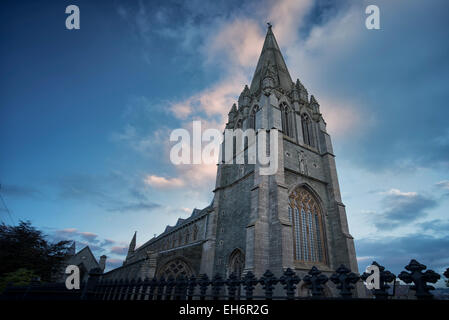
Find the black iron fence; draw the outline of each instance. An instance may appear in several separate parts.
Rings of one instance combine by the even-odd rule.
[[[251,300],[262,299],[266,300],[281,299],[291,300],[304,299],[357,299],[355,292],[356,284],[361,281],[366,281],[370,274],[364,273],[360,275],[354,273],[342,264],[329,278],[314,266],[302,279],[290,268],[286,269],[280,277],[276,277],[269,269],[259,279],[251,272],[247,272],[241,279],[232,273],[226,280],[219,273],[211,279],[205,274],[198,277],[193,276],[189,278],[181,276],[177,277],[129,280],[104,280],[99,270],[92,270],[89,274],[88,282],[82,284],[80,290],[67,290],[64,283],[54,284],[41,284],[33,283],[28,286],[17,287],[11,286],[7,287],[1,298],[8,300],[47,300],[51,299],[62,300],[173,300]],[[372,290],[372,295],[377,299],[388,299],[393,297],[389,292],[391,285],[398,278],[407,284],[411,284],[410,289],[414,291],[417,299],[434,299],[433,293],[429,292],[435,288],[429,284],[438,282],[441,276],[415,260],[411,260],[402,272],[397,276],[375,262],[372,263],[379,268],[379,287]],[[325,296],[324,285],[329,281],[334,283],[340,297],[333,297]],[[296,295],[297,285],[302,281],[311,294],[307,297],[300,297]],[[443,275],[449,279],[449,267]]]

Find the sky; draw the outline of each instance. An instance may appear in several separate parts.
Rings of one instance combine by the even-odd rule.
[[[88,244],[97,257],[102,254],[108,255],[108,269],[121,265],[133,234],[137,230],[137,244],[142,244],[181,218],[187,218],[194,208],[203,208],[212,201],[216,165],[173,165],[169,159],[171,131],[177,128],[190,128],[193,120],[201,120],[204,128],[224,129],[227,114],[246,84],[250,84],[266,31],[266,22],[270,21],[293,80],[298,78],[317,99],[333,141],[343,201],[346,207],[350,231],[354,237],[360,272],[375,260],[397,274],[413,258],[440,273],[449,265],[449,86],[449,4],[444,0],[350,1],[310,0],[206,1],[25,1],[2,1],[0,13],[0,182],[0,220],[9,224],[28,219],[55,241],[62,239],[77,240],[77,250]],[[65,7],[74,3],[80,8],[80,30],[67,30]],[[365,8],[372,3],[380,8],[380,30],[367,30]]]

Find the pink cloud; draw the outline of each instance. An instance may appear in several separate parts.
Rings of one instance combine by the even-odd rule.
[[[166,178],[161,176],[153,175],[149,175],[145,177],[144,182],[148,185],[158,188],[176,188],[184,186],[184,182],[182,179],[176,178]]]
[[[202,165],[188,165],[183,169],[182,176],[183,176],[190,181],[195,185],[199,185],[209,181],[214,181],[216,176],[217,167],[216,164],[212,164],[208,165],[204,164]]]
[[[58,239],[70,239],[75,237],[78,236],[79,233],[77,229],[73,228],[67,228],[65,229],[57,230],[54,232],[55,234]]]
[[[211,185],[215,181],[217,168],[216,164],[207,164],[195,165],[181,165],[177,166],[178,172],[178,176],[174,178],[167,178],[160,176],[153,175],[149,175],[144,178],[144,182],[148,185],[154,188],[159,189],[172,189],[184,187],[188,184],[188,185],[196,187],[202,187]]]
[[[191,96],[184,100],[173,103],[170,107],[170,110],[176,118],[187,120],[192,120],[187,118],[203,113],[204,113],[209,117],[220,115],[220,126],[224,126],[227,120],[227,115],[232,105],[236,100],[243,89],[244,84],[248,82],[248,78],[240,71],[220,81],[214,85],[198,93]],[[206,118],[205,120],[210,120]]]
[[[268,20],[273,24],[278,42],[281,42],[285,44],[291,44],[297,41],[297,31],[304,19],[303,18],[309,11],[313,3],[313,0],[283,0],[274,2],[268,13]]]
[[[89,232],[79,232],[79,235],[83,238],[89,241],[91,241],[95,240],[98,236],[99,235]]]
[[[327,125],[327,131],[333,136],[343,136],[351,133],[354,129],[358,127],[361,122],[361,116],[358,109],[348,103],[337,101],[338,100],[329,101],[326,99],[319,99],[320,107],[322,113],[324,118]]]
[[[123,260],[119,259],[115,259],[114,258],[110,259],[107,259],[106,263],[109,270],[109,268],[111,269],[119,267],[123,264]]]
[[[250,19],[242,19],[240,18],[228,23],[214,35],[205,51],[206,51],[208,62],[219,60],[220,57],[224,54],[230,63],[240,67],[255,66],[260,52],[264,38],[264,35],[259,23]]]
[[[114,246],[110,248],[110,252],[120,255],[126,255],[128,250],[129,249],[125,246]]]

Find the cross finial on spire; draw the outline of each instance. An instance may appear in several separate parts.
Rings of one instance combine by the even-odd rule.
[[[268,28],[271,29],[272,28],[272,24],[269,22],[267,22]]]

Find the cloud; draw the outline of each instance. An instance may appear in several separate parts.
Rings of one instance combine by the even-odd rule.
[[[216,177],[217,168],[216,164],[207,164],[195,165],[181,165],[177,167],[177,172],[178,176],[175,178],[167,178],[155,175],[147,175],[144,179],[145,183],[153,188],[160,189],[176,189],[183,188],[188,185],[200,189],[205,192],[208,190],[210,191]]]
[[[64,228],[66,229],[53,230],[49,232],[49,236],[51,240],[56,242],[63,240],[75,241],[76,247],[77,252],[86,246],[87,246],[91,249],[95,256],[99,256],[103,254],[108,253],[112,255],[116,255],[121,256],[126,255],[128,246],[127,244],[122,242],[110,239],[105,238],[101,238],[98,234],[92,232],[80,231],[75,228]]]
[[[442,181],[441,181],[437,183],[436,184],[437,187],[442,189],[445,190],[449,190],[449,180],[444,180]]]
[[[60,192],[60,197],[67,199],[87,201],[108,211],[113,212],[126,212],[144,210],[153,210],[161,206],[152,201],[145,195],[141,192],[139,193],[134,190],[139,183],[139,181],[133,182],[118,173],[112,173],[108,175],[93,175],[81,174],[64,177],[58,180],[57,184]]]
[[[98,241],[97,239],[98,235],[94,233],[90,232],[79,232],[79,235],[84,239],[88,241],[93,243],[97,243]]]
[[[418,227],[424,232],[428,232],[435,236],[444,235],[448,234],[449,228],[449,220],[437,219],[432,219],[434,220],[427,221],[417,224]]]
[[[61,237],[65,237],[74,236],[78,234],[78,230],[74,228],[65,228],[67,229],[56,230],[55,233],[56,234]]]
[[[90,232],[84,232],[80,231],[75,228],[65,228],[67,229],[53,230],[49,235],[50,240],[54,242],[65,241],[74,241],[76,246],[76,250],[77,252],[86,246],[90,246],[89,247],[96,256],[103,254],[106,251],[108,246],[110,245],[110,241],[104,241],[100,240],[98,235],[94,233]]]
[[[96,244],[92,244],[91,242],[77,241],[76,244],[77,251],[78,251],[86,246],[89,246],[94,255],[98,257],[106,252],[106,248]]]
[[[340,138],[345,136],[357,129],[361,129],[362,121],[362,117],[356,107],[347,102],[339,101],[328,101],[320,98],[319,102],[321,111],[325,120],[327,124],[327,130],[332,136]]]
[[[154,209],[162,207],[158,204],[154,203],[146,203],[140,202],[138,203],[126,204],[124,205],[111,208],[107,209],[108,211],[113,212],[127,212],[146,211],[150,211]]]
[[[243,19],[238,16],[235,20],[225,23],[215,36],[207,42],[208,46],[204,49],[208,63],[215,63],[225,58],[225,63],[229,68],[229,63],[239,67],[255,66],[260,53],[264,38],[264,34],[258,22],[252,19]]]
[[[184,185],[184,181],[178,178],[167,178],[159,176],[153,175],[148,175],[145,179],[145,183],[153,187],[160,188],[176,188],[183,187]]]
[[[165,126],[170,124],[173,120],[166,110],[170,102],[155,102],[144,96],[132,96],[128,101],[124,109],[122,117],[125,123],[122,129],[117,132],[113,132],[110,136],[111,141],[127,146],[141,155],[148,157],[153,157],[167,143],[170,132],[169,128]],[[164,123],[163,127],[160,123]]]
[[[409,224],[427,215],[427,210],[431,209],[437,206],[437,201],[432,198],[419,194],[416,192],[403,192],[397,189],[391,189],[391,190],[381,193],[385,195],[382,202],[384,209],[380,214],[374,214],[374,224],[378,230],[391,230],[401,226]]]
[[[128,250],[128,247],[126,246],[114,246],[110,248],[110,252],[119,255],[126,255]]]
[[[216,128],[223,128],[227,120],[227,115],[231,107],[244,87],[244,83],[248,82],[248,78],[244,76],[243,72],[238,72],[199,92],[181,101],[174,102],[171,104],[170,109],[174,116],[184,120],[191,121],[193,116],[194,117],[205,122],[212,120],[211,117],[219,116]]]
[[[344,140],[339,140],[346,152],[346,156],[360,165],[371,170],[391,170],[395,168],[413,169],[417,167],[447,167],[449,156],[449,143],[447,126],[441,118],[448,114],[446,103],[448,97],[449,67],[447,60],[447,42],[441,42],[445,37],[443,30],[447,28],[447,3],[440,1],[428,2],[427,10],[439,13],[434,17],[422,17],[422,3],[418,1],[397,2],[379,1],[382,14],[382,32],[370,32],[363,27],[363,5],[353,5],[341,16],[331,17],[325,24],[312,28],[304,50],[299,49],[302,43],[298,44],[301,66],[306,67],[306,76],[315,88],[322,94],[331,96],[338,101],[345,97],[350,97],[358,108],[363,126],[358,130],[358,134],[346,136]],[[426,113],[421,112],[421,105],[429,105]],[[382,51],[382,59],[373,53]],[[417,42],[421,43],[420,48],[415,47]],[[399,15],[404,19],[396,19]],[[400,37],[402,41],[394,41]],[[415,81],[409,79],[420,79]]]
[[[183,211],[184,213],[188,214],[192,213],[192,209],[190,208],[180,208],[179,210]]]
[[[112,258],[108,258],[106,262],[106,271],[108,271],[119,267],[122,266],[123,262],[123,260],[119,259]]]
[[[312,8],[314,2],[310,0],[285,0],[273,2],[268,13],[268,20],[272,22],[276,31],[277,41],[290,45],[297,42],[298,35],[297,30],[301,27],[305,20],[304,18]]]
[[[217,168],[216,164],[210,164],[206,165],[191,165],[186,167],[183,173],[183,176],[194,185],[198,186],[212,180],[214,181],[216,176]]]
[[[66,228],[64,229],[54,230],[52,233],[52,237],[57,240],[74,240],[87,241],[88,243],[95,244],[99,242],[97,234],[90,232],[84,232],[80,231],[75,228]]]
[[[116,241],[111,239],[103,239],[101,243],[101,246],[108,246],[112,245],[116,243]]]
[[[34,197],[40,193],[40,191],[35,188],[30,186],[20,185],[13,185],[8,184],[4,185],[0,185],[0,192],[1,193],[7,196],[18,197]]]

